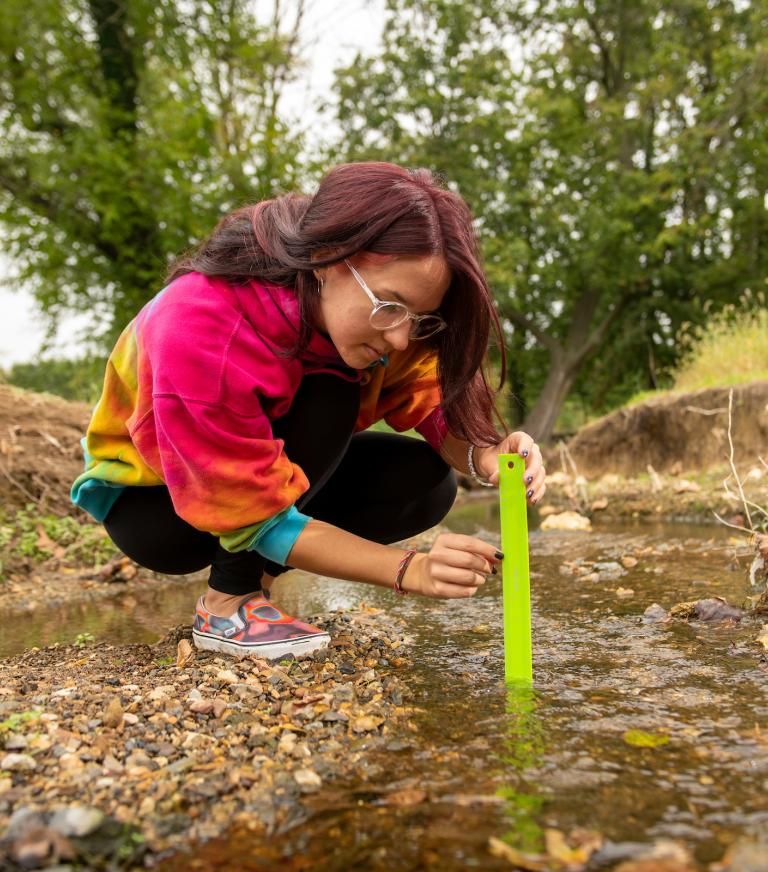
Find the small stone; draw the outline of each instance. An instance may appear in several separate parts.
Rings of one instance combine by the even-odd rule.
[[[240,680],[236,674],[233,671],[224,669],[219,671],[216,675],[217,680],[229,685],[235,684]]]
[[[357,671],[353,663],[347,661],[343,661],[339,666],[339,670],[342,674],[346,674],[350,675],[355,673]]]
[[[635,595],[634,589],[621,587],[618,587],[615,592],[618,597],[623,598],[627,598],[631,597]]]
[[[322,780],[318,774],[313,769],[297,769],[293,774],[296,783],[301,787],[303,792],[309,792],[319,789],[322,784]]]
[[[378,728],[383,722],[384,718],[379,716],[366,715],[356,718],[351,724],[352,730],[357,733],[369,732]]]
[[[0,761],[0,769],[8,771],[34,771],[37,767],[37,763],[33,757],[29,755],[20,753],[8,753]]]
[[[28,747],[29,741],[26,736],[19,734],[13,734],[7,738],[5,742],[5,751],[20,751],[25,749]]]
[[[190,711],[197,714],[210,714],[213,709],[213,700],[204,699],[200,699],[192,702],[189,706]]]
[[[104,819],[103,813],[97,809],[83,806],[71,806],[71,807],[57,811],[51,819],[49,826],[64,836],[77,837],[83,837],[97,830],[101,825]]]
[[[227,708],[227,702],[220,698],[213,699],[212,710],[213,717],[217,719],[221,717],[224,712]]]
[[[127,712],[123,714],[123,720],[126,724],[131,725],[136,725],[139,721],[138,716],[133,713]]]
[[[630,555],[626,555],[622,557],[620,562],[625,569],[630,569],[636,567],[638,564],[638,559]]]

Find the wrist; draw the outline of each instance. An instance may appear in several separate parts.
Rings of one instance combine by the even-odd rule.
[[[467,458],[468,471],[472,478],[480,484],[487,487],[492,486],[489,480],[493,470],[492,468],[489,472],[488,466],[492,466],[492,460],[488,461],[489,451],[495,458],[495,452],[493,446],[478,446],[468,443]]]
[[[427,554],[417,552],[410,561],[402,578],[401,585],[403,592],[408,593],[419,593],[421,589],[420,580],[422,570],[424,562],[427,558]]]

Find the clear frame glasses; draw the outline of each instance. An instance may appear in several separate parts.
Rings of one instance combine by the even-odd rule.
[[[410,339],[423,339],[434,335],[447,327],[446,322],[438,315],[416,315],[410,312],[404,304],[392,301],[383,301],[378,299],[355,268],[346,259],[344,262],[361,288],[366,294],[373,305],[369,318],[371,326],[378,330],[387,330],[398,326],[408,320],[413,322],[410,329]]]

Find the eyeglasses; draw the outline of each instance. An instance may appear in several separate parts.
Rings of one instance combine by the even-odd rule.
[[[398,326],[410,319],[413,323],[410,329],[410,339],[423,339],[436,334],[447,327],[446,322],[439,315],[416,315],[410,312],[406,306],[398,302],[381,301],[377,298],[357,271],[348,261],[344,261],[355,279],[370,300],[374,307],[370,314],[369,319],[371,326],[378,330],[387,330]]]

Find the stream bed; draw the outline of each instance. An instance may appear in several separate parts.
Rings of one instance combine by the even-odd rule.
[[[535,532],[531,534],[534,670],[533,693],[510,692],[503,684],[501,579],[491,578],[474,599],[446,601],[394,596],[387,590],[293,573],[274,585],[274,600],[291,613],[303,615],[367,605],[388,610],[404,621],[413,665],[403,678],[415,695],[411,730],[371,747],[364,779],[354,783],[335,782],[306,798],[302,819],[266,838],[239,830],[156,864],[162,869],[323,870],[511,869],[510,856],[488,847],[495,841],[528,855],[541,853],[558,833],[569,847],[599,836],[603,843],[586,868],[607,870],[665,840],[676,842],[691,859],[677,868],[711,869],[738,842],[764,838],[768,830],[768,673],[756,640],[761,620],[653,623],[644,619],[645,608],[657,602],[667,609],[679,602],[721,596],[738,607],[748,594],[746,549],[722,528],[662,524],[596,528],[592,533]],[[46,616],[28,615],[2,633],[0,655],[8,656],[32,645],[47,645],[86,633],[115,644],[153,641],[175,625],[190,621],[195,597],[205,584],[180,582],[106,601],[70,606]],[[447,522],[451,529],[499,540],[494,503],[473,501],[455,509]],[[539,868],[567,869],[565,846],[562,864]]]

